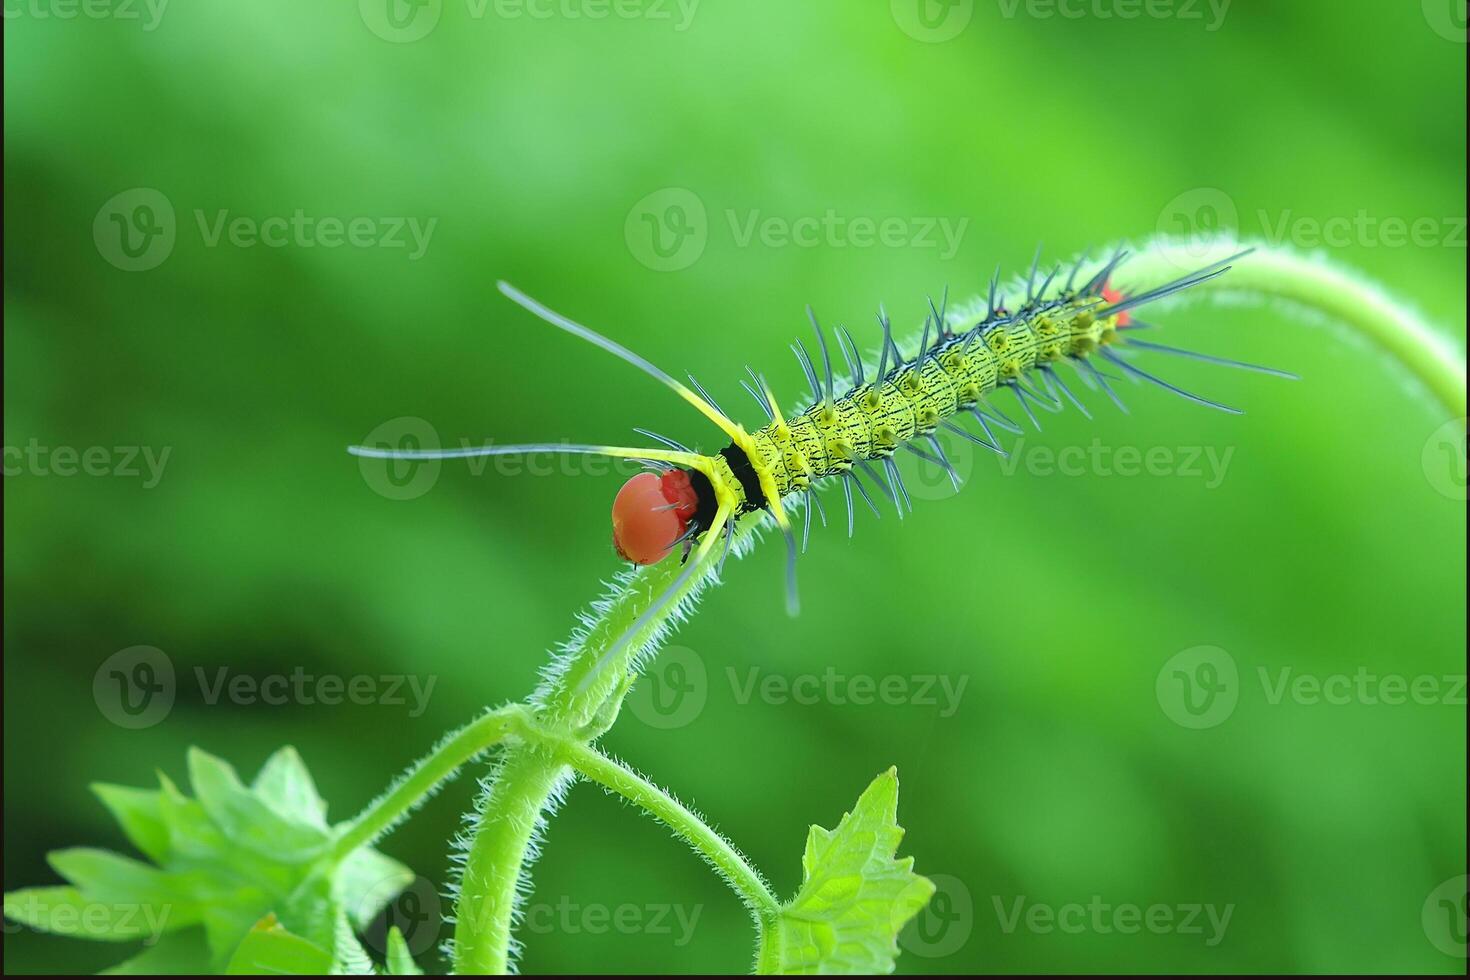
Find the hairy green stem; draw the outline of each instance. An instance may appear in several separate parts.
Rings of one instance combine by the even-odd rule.
[[[1186,303],[1208,294],[1255,296],[1278,300],[1334,320],[1374,344],[1415,377],[1454,419],[1466,416],[1467,391],[1464,354],[1442,333],[1431,327],[1400,298],[1391,296],[1361,275],[1323,259],[1259,242],[1216,241],[1204,243],[1162,238],[1148,244],[1124,265],[1118,276],[1130,283],[1153,285],[1230,256],[1244,247],[1254,246],[1255,252],[1233,262],[1229,273],[1171,297],[1173,303]]]
[[[572,767],[623,795],[669,825],[732,883],[763,927],[758,964],[770,954],[764,924],[777,904],[760,878],[718,834],[657,787],[599,754],[590,744],[612,725],[641,658],[650,655],[708,585],[717,581],[712,560],[689,578],[678,595],[640,625],[637,635],[614,656],[606,656],[618,640],[646,614],[679,573],[673,562],[622,573],[559,655],[548,677],[529,702],[536,730],[510,747],[482,797],[457,909],[454,968],[461,973],[503,972],[509,968],[516,892],[538,823]],[[1361,278],[1330,265],[1272,246],[1260,244],[1252,255],[1236,261],[1231,273],[1166,300],[1176,304],[1212,292],[1279,299],[1337,320],[1380,347],[1418,379],[1454,417],[1465,416],[1466,390],[1463,355],[1400,302]],[[1242,246],[1228,239],[1207,244],[1159,238],[1138,250],[1117,276],[1125,285],[1154,286],[1230,256]],[[745,552],[759,522],[749,518],[736,531],[736,555]]]
[[[749,908],[762,932],[770,919],[776,915],[779,903],[762,878],[732,845],[681,803],[642,776],[584,743],[570,742],[563,746],[563,755],[577,772],[629,800],[669,827],[675,834],[682,838],[722,876],[727,880]]]
[[[459,974],[501,974],[509,972],[513,936],[512,929],[521,874],[544,811],[569,771],[561,757],[539,745],[526,744],[509,748],[479,805],[479,818],[460,885],[454,945],[454,971]]]
[[[593,614],[561,651],[550,674],[531,699],[532,724],[524,733],[528,744],[511,748],[479,804],[478,822],[466,861],[457,905],[454,966],[456,973],[501,973],[509,971],[516,895],[538,818],[546,810],[568,769],[563,755],[548,754],[549,745],[579,744],[585,747],[613,724],[640,657],[650,655],[708,585],[718,581],[713,555],[619,652],[606,656],[675,581],[680,570],[674,561],[621,573],[608,593],[594,605]],[[756,520],[748,520],[735,531],[735,555],[744,553],[755,530]],[[699,818],[685,811],[694,823]]]
[[[334,860],[345,857],[358,848],[369,844],[394,826],[443,782],[457,774],[459,767],[516,732],[526,711],[518,705],[512,706],[489,712],[443,739],[428,756],[421,760],[394,786],[349,823],[337,840],[331,853]]]

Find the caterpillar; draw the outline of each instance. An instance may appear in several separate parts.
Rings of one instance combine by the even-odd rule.
[[[1240,410],[1181,388],[1131,361],[1131,352],[1164,354],[1292,379],[1290,372],[1141,340],[1135,334],[1150,327],[1134,313],[1140,307],[1225,274],[1250,248],[1150,289],[1124,294],[1113,281],[1130,254],[1121,248],[1089,275],[1086,256],[1041,276],[1039,248],[1014,309],[1007,304],[997,268],[986,295],[969,309],[950,313],[946,289],[937,305],[931,297],[916,351],[906,356],[895,341],[889,316],[880,308],[878,361],[870,369],[845,326],[830,332],[847,372],[839,385],[827,332],[807,307],[819,360],[798,340],[792,347],[811,390],[809,404],[787,416],[763,376],[748,367],[740,385],[754,398],[768,422],[752,433],[730,417],[692,374],[686,385],[617,342],[550,309],[502,280],[499,292],[535,316],[620,358],[671,389],[727,435],[731,442],[714,455],[704,455],[648,429],[635,430],[658,444],[655,448],[547,443],[420,450],[351,446],[350,454],[378,458],[438,459],[545,452],[588,454],[639,461],[647,468],[624,483],[612,504],[613,549],[634,564],[654,564],[681,550],[684,567],[673,583],[601,657],[598,667],[612,659],[659,611],[719,547],[719,567],[730,552],[736,523],[751,514],[765,513],[786,540],[786,606],[793,616],[798,610],[796,567],[799,550],[789,511],[797,500],[804,504],[803,550],[815,509],[827,521],[817,490],[839,481],[843,487],[849,537],[855,527],[855,498],[879,515],[879,505],[860,477],[866,477],[901,516],[913,507],[894,457],[904,450],[944,469],[958,490],[961,482],[938,437],[941,429],[1004,457],[997,430],[1020,434],[1021,426],[991,399],[1007,392],[1030,423],[1040,429],[1036,408],[1056,413],[1069,404],[1090,419],[1092,415],[1056,369],[1066,364],[1124,413],[1128,409],[1112,383],[1122,376],[1149,383],[1199,405],[1239,415]]]

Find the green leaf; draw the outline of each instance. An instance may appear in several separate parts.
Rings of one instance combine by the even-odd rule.
[[[337,855],[329,850],[338,837],[325,823],[326,806],[299,755],[288,747],[272,755],[250,787],[244,786],[229,763],[196,749],[190,752],[188,769],[199,799],[190,798],[162,773],[157,791],[102,785],[93,788],[130,838],[155,864],[99,849],[77,848],[51,853],[49,861],[70,886],[20,891],[6,897],[6,916],[23,924],[61,934],[111,941],[169,938],[190,925],[188,940],[150,946],[116,968],[119,972],[166,972],[175,961],[189,972],[222,971],[234,964],[243,970],[251,957],[316,951],[341,973],[373,968],[353,929],[365,927],[414,878],[409,869],[365,846]],[[266,939],[253,934],[268,915],[270,919]],[[244,960],[239,949],[249,939]]]
[[[94,783],[91,788],[113,815],[129,840],[139,851],[161,865],[169,856],[169,831],[163,816],[161,791],[145,790],[103,783]]]
[[[319,794],[313,779],[294,747],[286,746],[274,753],[266,762],[252,784],[253,791],[275,811],[290,820],[323,830],[327,829],[326,819],[327,805]]]
[[[212,859],[228,848],[228,842],[211,820],[199,802],[188,797],[164,774],[159,773],[160,788],[160,812],[169,836],[170,855],[175,858],[200,861]]]
[[[200,921],[201,909],[195,897],[198,876],[188,874],[170,875],[150,865],[104,850],[89,848],[73,848],[49,853],[48,862],[65,879],[74,885],[85,900],[95,906],[106,906],[118,910],[131,910],[156,924],[155,932],[168,931]]]
[[[415,874],[404,865],[369,848],[362,848],[352,854],[339,868],[334,884],[334,899],[345,908],[353,925],[360,930],[365,930],[383,908],[414,881]]]
[[[345,913],[339,909],[336,918],[334,941],[334,954],[332,972],[339,975],[374,975],[376,971],[374,963],[357,938]]]
[[[210,953],[212,968],[211,972],[219,973],[223,972],[244,938],[255,924],[262,911],[269,908],[269,899],[264,896],[255,896],[235,904],[224,904],[208,909],[204,916],[204,928]]]
[[[330,972],[333,962],[331,953],[312,943],[289,932],[277,922],[273,915],[267,915],[249,930],[230,960],[225,972],[231,975],[323,975]]]
[[[324,879],[315,879],[297,890],[273,909],[282,925],[295,934],[327,949],[333,949],[336,941],[337,922],[340,910],[333,902],[328,892],[330,883]]]
[[[267,858],[290,863],[305,862],[322,852],[330,840],[326,830],[290,820],[279,814],[262,799],[241,783],[233,767],[226,762],[197,748],[191,748],[187,756],[192,788],[209,817],[230,840]]]
[[[115,904],[87,899],[78,889],[66,885],[18,890],[4,895],[4,914],[7,919],[48,933],[98,941],[126,942],[157,937],[166,927],[165,922],[160,922],[157,909],[132,903]]]
[[[904,832],[896,822],[898,782],[893,768],[877,777],[863,793],[850,814],[845,814],[834,831],[811,827],[803,859],[804,881],[796,897],[784,906],[765,937],[758,967],[760,973],[876,974],[892,972],[898,952],[897,935],[904,925],[924,907],[934,890],[932,883],[912,871],[912,858],[894,858]]]
[[[422,975],[423,971],[416,964],[405,939],[397,925],[390,927],[387,937],[386,967],[388,975]]]
[[[210,972],[209,948],[203,930],[189,929],[162,937],[157,943],[146,947],[137,955],[101,973],[110,975],[202,975]]]

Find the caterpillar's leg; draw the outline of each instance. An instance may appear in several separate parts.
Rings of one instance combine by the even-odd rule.
[[[883,488],[877,476],[865,462],[860,462],[854,470],[850,471],[847,475],[851,478],[850,482],[855,486],[862,498],[877,519],[881,519],[881,512],[857,474],[856,470],[860,469],[868,475],[878,485],[881,491]]]
[[[968,441],[995,452],[1004,458],[1007,454],[1001,447],[994,443],[972,433],[953,422],[946,421],[941,424],[943,428],[958,435]]]
[[[852,477],[850,472],[844,472],[842,478],[847,516],[848,537],[852,538],[855,525],[855,512],[852,485]]]
[[[796,538],[793,527],[778,498],[769,501],[767,509],[785,539],[787,551],[786,572],[786,594],[785,598],[787,614],[794,617],[799,614],[799,597],[797,583],[796,565],[799,552]]]
[[[1038,418],[1032,409],[1024,391],[1017,385],[1009,384],[1000,386],[1011,392],[1017,399],[1026,416],[1037,431],[1042,431]]]
[[[761,474],[760,478],[763,491],[766,497],[766,508],[785,539],[787,548],[786,605],[788,615],[795,616],[800,611],[796,577],[796,563],[798,555],[798,547],[794,530],[782,504],[779,492],[768,474]],[[786,418],[765,378],[752,372],[752,376],[772,418],[777,421]]]
[[[1128,408],[1108,382],[1106,376],[1094,365],[1090,359],[1079,358],[1074,362],[1085,367],[1092,381],[1098,385],[1119,410],[1125,414],[1129,414]]]
[[[888,482],[890,491],[889,495],[897,504],[901,499],[902,503],[898,507],[900,520],[905,509],[912,513],[912,504],[907,490],[904,484],[896,463],[891,455],[882,458],[882,463]]]
[[[1088,410],[1063,381],[1051,365],[1042,366],[1042,373],[1047,382],[1052,388],[1053,395],[1059,390],[1085,418],[1091,420],[1092,416]]]
[[[733,549],[733,539],[735,528],[735,520],[731,519],[726,521],[725,542],[716,570],[716,576],[723,575],[723,568]]]

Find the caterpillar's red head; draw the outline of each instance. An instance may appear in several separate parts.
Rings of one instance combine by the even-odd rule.
[[[1115,304],[1125,299],[1124,293],[1114,287],[1109,283],[1105,283],[1102,289],[1103,299],[1109,304]],[[1117,314],[1117,326],[1126,327],[1131,321],[1131,314],[1127,310]]]
[[[659,475],[647,472],[636,475],[627,481],[617,494],[612,508],[613,542],[615,550],[623,559],[642,565],[655,564],[668,555],[684,535],[699,507],[699,497],[686,470],[670,469]]]

